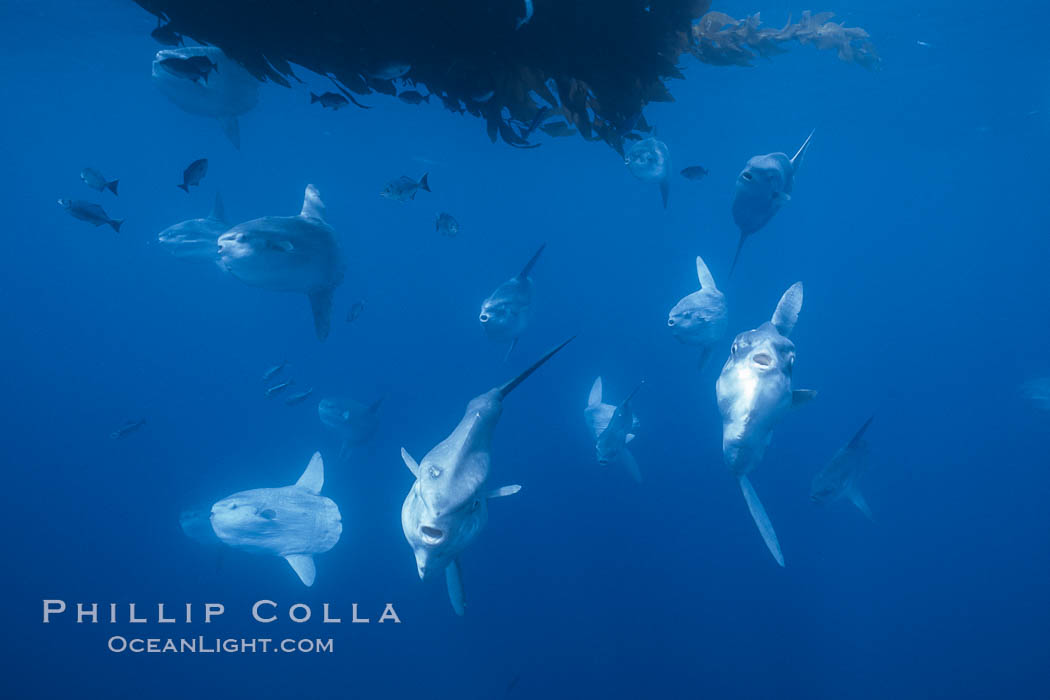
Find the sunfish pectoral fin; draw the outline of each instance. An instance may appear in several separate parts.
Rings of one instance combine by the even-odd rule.
[[[419,478],[419,465],[413,457],[409,454],[405,448],[401,448],[401,454],[403,461],[414,477]]]
[[[636,437],[636,435],[632,433],[628,433],[625,437],[625,444],[628,444],[633,441]]]
[[[718,290],[710,270],[709,269],[704,261],[700,256],[696,256],[696,265],[698,280],[702,289]]]
[[[772,524],[758,496],[746,475],[741,475],[739,479],[740,487],[752,517],[767,547],[774,558],[781,567],[785,566],[783,556]]]
[[[484,496],[489,499],[504,497],[516,494],[521,490],[522,486],[519,484],[514,484],[501,487],[488,491]]]
[[[856,486],[851,486],[845,493],[850,500],[863,514],[868,520],[873,520],[873,517],[869,507],[863,495]]]
[[[815,133],[815,129],[813,129],[797,152],[791,159],[791,163],[793,171],[797,172],[798,168],[800,167],[810,144],[812,138]]]
[[[796,324],[803,304],[803,287],[802,282],[796,282],[782,295],[771,319],[771,323],[781,335],[788,337]]]
[[[639,466],[632,453],[624,447],[619,451],[618,461],[623,465],[635,482],[640,483],[643,481]]]
[[[331,318],[331,314],[334,292],[334,288],[328,287],[322,289],[316,290],[308,295],[310,301],[316,333],[318,340],[323,341],[328,337],[330,329]]]
[[[454,559],[445,569],[447,586],[451,604],[455,612],[459,616],[464,615],[466,606],[465,595],[462,579],[462,574],[460,565],[458,559]]]
[[[305,190],[304,200],[300,215],[301,217],[322,220],[323,222],[326,208],[315,185],[308,184]]]
[[[236,116],[228,116],[219,119],[224,133],[236,149],[240,150],[240,140],[239,123]]]
[[[313,494],[320,494],[323,487],[324,477],[324,469],[323,460],[319,452],[315,452],[312,457],[307,467],[298,480],[295,485]]]
[[[602,379],[600,375],[595,380],[590,390],[588,400],[588,407],[596,406],[602,402]]]
[[[666,209],[668,206],[670,183],[669,179],[665,178],[665,179],[661,181],[659,186],[662,199],[663,207]]]
[[[815,390],[801,389],[792,391],[792,406],[799,406],[807,404],[815,398],[818,392]]]
[[[316,572],[314,560],[310,555],[301,554],[285,555],[286,562],[288,562],[304,584],[309,587],[314,583]]]

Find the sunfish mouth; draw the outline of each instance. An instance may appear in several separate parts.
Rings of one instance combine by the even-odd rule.
[[[485,313],[481,313],[479,317],[479,321],[482,323],[486,323],[488,322],[490,318],[489,314]]]
[[[767,353],[761,352],[755,354],[752,359],[757,364],[763,367],[768,367],[772,365],[773,361],[772,356]]]
[[[442,530],[424,525],[420,527],[420,533],[424,544],[431,545],[435,545],[439,544],[443,541],[445,534]]]

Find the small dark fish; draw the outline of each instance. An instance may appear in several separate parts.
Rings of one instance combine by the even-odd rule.
[[[288,381],[275,385],[266,389],[264,393],[267,398],[271,398],[275,395],[283,391],[294,384],[294,380],[288,380]]]
[[[411,90],[402,92],[398,96],[399,99],[408,104],[417,105],[423,102],[429,103],[429,95],[423,95],[417,91]]]
[[[435,226],[437,232],[446,237],[454,237],[458,235],[459,231],[459,225],[457,220],[449,214],[442,212],[437,217]]]
[[[110,438],[116,440],[121,439],[130,434],[139,430],[145,425],[146,421],[144,418],[139,420],[130,420],[126,422],[110,434]]]
[[[92,168],[84,168],[80,174],[80,177],[87,186],[97,191],[102,192],[107,189],[117,196],[118,180],[107,181],[101,172]]]
[[[313,386],[311,388],[303,392],[301,392],[291,395],[285,400],[285,405],[292,406],[302,403],[312,395],[314,391]]]
[[[284,369],[288,365],[287,360],[266,370],[262,376],[262,381],[266,382],[270,380]]]
[[[353,323],[362,313],[365,307],[365,303],[363,300],[359,300],[353,303],[346,317],[346,323]]]
[[[424,174],[418,182],[407,176],[402,176],[388,183],[380,193],[382,197],[402,202],[414,199],[417,191],[421,189],[431,193],[428,183],[428,174]]]
[[[208,161],[205,157],[193,162],[184,170],[183,177],[183,183],[177,186],[188,194],[190,186],[199,186],[201,181],[205,176],[208,170]]]
[[[323,108],[329,108],[333,110],[337,110],[349,104],[348,99],[341,94],[330,92],[326,92],[320,95],[311,92],[311,104],[320,102]]]
[[[692,180],[700,180],[708,174],[708,170],[701,166],[691,166],[683,169],[680,174],[686,178]]]
[[[177,47],[183,45],[183,40],[182,36],[173,30],[170,24],[163,24],[158,17],[158,25],[151,33],[151,37],[159,43],[166,46]]]
[[[213,71],[218,72],[218,66],[206,56],[192,56],[187,58],[175,57],[166,58],[160,61],[159,65],[178,77],[183,78],[195,83],[202,81],[207,84],[209,74]]]
[[[106,224],[110,225],[118,233],[124,220],[119,220],[111,219],[106,213],[101,206],[94,203],[81,200],[58,199],[58,204],[68,211],[74,218],[91,223],[96,227]]]

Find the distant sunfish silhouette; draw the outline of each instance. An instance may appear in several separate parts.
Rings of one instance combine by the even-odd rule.
[[[627,446],[634,439],[639,422],[633,411],[631,402],[640,385],[618,406],[603,403],[603,379],[599,376],[594,382],[590,391],[584,417],[594,439],[597,459],[600,465],[606,466],[614,462],[623,466],[637,483],[642,483],[642,477],[638,464]]]
[[[713,345],[725,335],[728,319],[725,296],[717,287],[713,277],[701,257],[697,255],[696,262],[697,274],[701,289],[686,296],[679,300],[670,312],[667,323],[672,334],[683,344],[701,347],[700,368],[704,366],[712,350]]]
[[[205,260],[218,263],[219,259],[217,242],[220,235],[229,228],[220,194],[216,193],[215,202],[209,217],[187,220],[173,225],[163,230],[158,236],[158,242],[176,258]]]
[[[444,571],[451,603],[458,616],[464,614],[466,605],[459,560],[459,556],[474,540],[487,522],[487,503],[489,499],[512,495],[520,490],[520,484],[490,489],[487,484],[491,459],[490,453],[492,437],[502,411],[503,398],[573,339],[570,338],[544,356],[514,379],[471,400],[461,421],[449,436],[429,451],[418,464],[404,448],[401,456],[415,480],[404,502],[401,515],[404,534],[414,552],[419,578],[424,579]]]
[[[801,165],[814,133],[812,131],[792,158],[780,152],[752,157],[737,178],[732,210],[733,218],[740,231],[739,241],[730,272],[731,276],[739,260],[740,253],[747,238],[764,227],[791,197],[794,177]]]
[[[324,468],[320,453],[315,453],[303,473],[294,485],[277,488],[264,488],[238,492],[212,505],[210,520],[215,535],[225,544],[234,548],[256,553],[268,554],[284,558],[307,587],[313,585],[316,573],[313,555],[330,550],[339,540],[342,530],[340,510],[332,500],[320,495],[324,479]],[[183,517],[184,531],[193,519]]]
[[[218,254],[224,268],[245,284],[270,290],[302,293],[308,296],[312,309],[316,335],[322,341],[328,337],[334,291],[343,280],[343,269],[335,232],[324,220],[325,207],[317,189],[312,185],[307,185],[301,213],[297,216],[286,217],[268,216],[236,225],[218,238]]]
[[[156,53],[152,68],[153,81],[164,95],[183,110],[189,113],[218,119],[226,135],[236,148],[240,147],[238,116],[251,110],[258,102],[258,81],[240,65],[230,59],[217,47],[196,46],[161,50]],[[194,80],[178,71],[171,70],[168,66],[178,64],[167,59],[188,59],[195,57],[205,57],[215,66],[215,70],[208,75],[207,80]]]
[[[725,463],[736,476],[752,516],[770,552],[780,565],[784,567],[784,560],[773,526],[747,476],[761,462],[775,427],[793,405],[799,405],[813,399],[815,391],[791,389],[795,349],[788,337],[796,324],[803,300],[802,284],[798,281],[784,293],[770,321],[753,330],[740,333],[735,339],[728,359],[716,383],[716,395],[723,422],[723,455]]]
[[[869,519],[873,518],[870,509],[858,487],[857,480],[867,466],[868,446],[863,437],[874,417],[865,422],[846,446],[839,450],[825,467],[815,475],[812,481],[810,494],[812,502],[827,503],[846,497]]]
[[[383,401],[382,397],[368,406],[349,398],[333,398],[323,398],[318,405],[319,420],[342,439],[340,457],[344,457],[351,447],[367,442],[375,432],[378,426],[378,411]]]
[[[503,283],[482,303],[479,320],[488,337],[494,340],[511,342],[507,352],[508,357],[531,320],[533,309],[533,284],[530,273],[545,248],[543,243],[519,274]]]
[[[668,205],[671,164],[669,150],[665,143],[651,137],[637,142],[628,149],[625,155],[625,163],[632,174],[642,182],[659,183],[664,209]]]

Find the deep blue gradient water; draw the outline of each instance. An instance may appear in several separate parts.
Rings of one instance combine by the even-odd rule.
[[[242,149],[234,151],[214,121],[182,113],[150,84],[154,19],[129,1],[0,3],[5,36],[0,148],[5,233],[0,257],[4,556],[4,697],[469,698],[1043,698],[1050,694],[1050,555],[1048,417],[1023,400],[1020,383],[1050,373],[1050,248],[1046,163],[1050,161],[1050,62],[1045,51],[1048,10],[1036,2],[907,4],[722,0],[714,7],[738,17],[758,10],[773,27],[805,9],[830,10],[870,32],[886,66],[873,74],[805,46],[746,70],[684,63],[687,79],[670,85],[678,101],[646,111],[679,168],[700,163],[711,173],[698,183],[675,176],[666,212],[655,188],[635,180],[612,149],[574,137],[525,151],[490,145],[480,121],[376,96],[371,110],[321,111],[307,96],[329,86],[314,75],[292,90],[266,84],[258,107],[241,119]],[[398,514],[413,479],[398,455],[402,445],[418,458],[452,430],[470,398],[508,379],[573,333],[579,338],[508,398],[494,444],[493,486],[521,482],[521,494],[491,503],[488,528],[462,559],[470,610],[456,618],[441,580],[419,582]],[[155,242],[158,230],[207,213],[220,189],[231,221],[298,213],[306,184],[317,184],[349,264],[327,343],[316,341],[304,297],[249,288],[211,266],[174,259]],[[783,422],[753,480],[777,528],[788,567],[770,560],[722,457],[714,383],[734,334],[768,320],[783,290],[798,279],[805,283],[793,384],[820,394]],[[292,484],[317,449],[326,457],[325,493],[343,510],[343,539],[317,560],[317,583],[308,589],[276,558],[207,549],[179,531],[179,511],[249,488]],[[737,236],[729,210],[736,174],[752,154],[795,150],[813,127],[817,132],[789,204],[747,244],[737,273],[726,279]],[[293,408],[262,396],[261,372],[286,358],[297,386],[382,404],[379,434],[340,463],[338,440],[318,422],[315,400]],[[614,399],[645,378],[635,406],[643,424],[633,448],[646,482],[598,466],[582,416],[590,383],[600,373]],[[701,254],[730,303],[729,332],[705,370],[666,330],[667,310],[697,286],[693,258]],[[333,638],[334,654],[131,655],[105,650],[111,635]],[[223,602],[228,612],[211,625],[41,623],[42,600],[137,604]],[[537,318],[508,361],[476,323],[480,302],[545,242],[535,273]],[[874,522],[843,501],[822,508],[809,503],[809,480],[871,415],[872,461],[862,483]],[[253,623],[249,605],[262,599],[332,605],[343,625]],[[125,223],[120,234],[73,220],[54,203],[59,196],[97,201]],[[402,205],[377,196],[387,180],[429,171],[432,191]],[[88,191],[77,175],[87,165],[120,179],[120,197]],[[200,156],[212,163],[201,188],[180,192],[181,169]],[[450,240],[433,231],[439,210],[458,217],[462,233]],[[115,442],[109,432],[139,416],[149,421],[141,431]],[[394,603],[402,624],[374,624],[386,601]],[[353,325],[342,320],[358,298],[367,308]],[[349,625],[353,601],[373,624]]]

